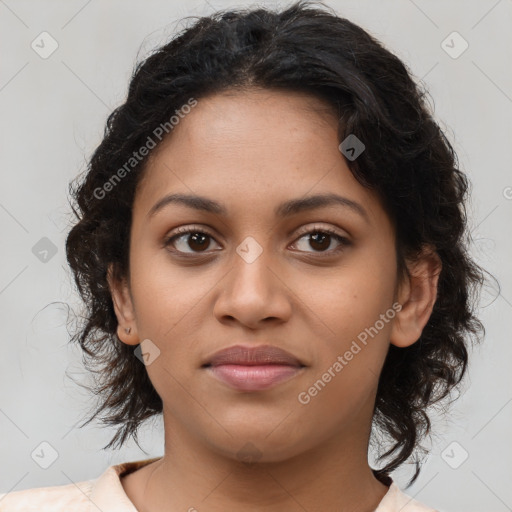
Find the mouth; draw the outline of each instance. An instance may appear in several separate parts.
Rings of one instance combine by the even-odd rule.
[[[224,365],[228,364],[248,366],[269,365],[306,366],[299,359],[290,353],[278,347],[269,345],[251,346],[235,345],[219,351],[213,354],[203,365],[203,367]]]
[[[264,390],[286,381],[303,372],[306,365],[293,355],[277,347],[268,345],[253,347],[237,345],[220,351],[214,354],[202,367],[208,371],[211,376],[237,390],[247,392]]]

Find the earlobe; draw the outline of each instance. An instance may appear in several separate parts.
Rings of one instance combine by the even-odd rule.
[[[114,308],[118,323],[117,332],[118,338],[124,343],[131,345],[135,345],[139,343],[139,337],[137,331],[133,306],[129,288],[126,279],[121,279],[115,276],[113,265],[110,263],[107,274],[107,279],[113,303]]]
[[[396,314],[390,337],[390,343],[398,347],[407,347],[418,341],[430,317],[436,301],[438,281],[442,266],[440,258],[432,248],[428,247],[412,262],[407,264],[408,274],[400,284],[398,295],[398,302],[402,305],[402,309]]]

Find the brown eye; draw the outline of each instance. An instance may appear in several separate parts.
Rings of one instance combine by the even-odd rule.
[[[310,235],[309,243],[315,250],[324,251],[328,249],[330,245],[331,241],[331,235],[317,232],[319,233],[314,233]]]
[[[188,237],[188,243],[187,241],[189,247],[194,250],[198,250],[202,251],[208,248],[209,244],[209,236],[203,233],[191,233]]]
[[[185,253],[200,253],[206,251],[209,247],[213,237],[207,233],[197,229],[191,228],[187,228],[180,230],[175,234],[165,239],[164,243],[165,247],[172,246],[176,252]]]
[[[300,249],[298,250],[311,253],[311,251],[307,249],[314,249],[313,253],[317,252],[320,253],[327,253],[331,254],[336,253],[342,250],[347,246],[350,245],[350,241],[346,237],[342,236],[333,230],[326,228],[316,228],[303,234],[294,245]],[[338,245],[338,247],[333,249],[331,247],[333,243]]]

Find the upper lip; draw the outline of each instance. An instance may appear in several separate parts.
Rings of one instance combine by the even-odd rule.
[[[209,358],[203,366],[215,366],[227,364],[234,364],[251,366],[265,364],[278,364],[302,367],[305,366],[300,360],[288,352],[275,346],[269,345],[251,346],[235,345],[216,352]]]

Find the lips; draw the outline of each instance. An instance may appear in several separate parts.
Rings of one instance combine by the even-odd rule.
[[[238,365],[248,366],[271,365],[284,365],[298,367],[306,366],[300,360],[288,352],[275,346],[266,345],[251,347],[236,345],[217,352],[211,356],[203,366]]]
[[[291,379],[304,371],[305,365],[296,357],[280,348],[268,345],[252,347],[238,345],[216,352],[203,366],[209,375],[231,388],[241,392],[256,392],[266,390]]]

